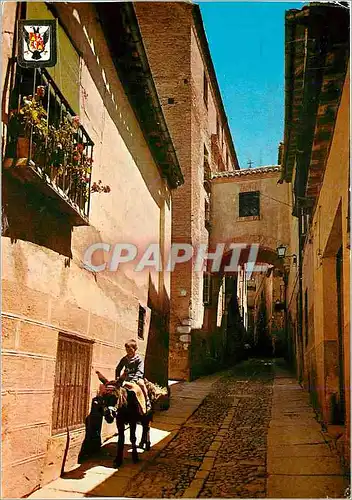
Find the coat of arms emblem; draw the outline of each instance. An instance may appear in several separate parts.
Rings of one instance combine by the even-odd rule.
[[[20,66],[27,67],[48,67],[56,65],[56,20],[30,20],[22,21],[19,21],[19,48],[18,61]]]

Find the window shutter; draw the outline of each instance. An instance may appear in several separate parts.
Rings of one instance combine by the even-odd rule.
[[[49,73],[72,108],[78,116],[80,109],[79,95],[80,93],[80,57],[69,38],[59,23],[57,32],[58,56],[58,60],[55,66],[47,69]],[[27,2],[26,6],[27,10],[26,19],[56,19],[44,3],[38,2]]]

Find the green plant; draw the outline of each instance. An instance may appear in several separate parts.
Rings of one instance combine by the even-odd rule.
[[[20,123],[22,125],[24,134],[28,138],[32,132],[34,137],[43,140],[46,138],[48,131],[48,126],[47,113],[42,104],[41,100],[43,87],[39,86],[34,96],[23,97],[23,103],[18,112]]]
[[[47,174],[57,180],[61,179],[61,183],[71,196],[82,195],[86,201],[90,192],[99,192],[110,193],[110,187],[102,184],[101,180],[89,187],[93,159],[88,154],[88,144],[79,140],[80,121],[78,116],[71,116],[64,112],[59,124],[49,123],[47,113],[42,102],[45,95],[45,86],[38,86],[34,96],[23,96],[21,107],[16,111],[11,113],[9,128],[10,135],[17,140],[21,136],[31,138],[36,146],[32,151],[32,159],[44,168]]]
[[[89,184],[93,160],[87,153],[87,145],[81,142],[77,142],[77,132],[80,125],[79,117],[75,116],[71,118],[67,114],[61,122],[59,127],[49,126],[49,129],[47,141],[50,146],[49,149],[51,151],[48,165],[56,170],[56,175],[62,176],[64,173],[70,178],[71,184],[70,189],[72,194],[78,191],[87,199],[89,192]],[[102,184],[100,179],[98,183],[94,182],[90,190],[92,192],[102,192],[106,193],[110,192],[110,187]]]

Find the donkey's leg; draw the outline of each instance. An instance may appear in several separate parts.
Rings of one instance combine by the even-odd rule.
[[[114,465],[117,467],[121,466],[123,462],[123,455],[125,438],[124,435],[124,423],[122,420],[117,423],[118,434],[117,453],[116,457],[114,461]]]
[[[130,439],[132,446],[132,459],[134,463],[138,462],[139,458],[138,457],[138,453],[136,443],[137,439],[136,438],[136,421],[132,421],[134,422],[130,422]]]
[[[146,451],[149,451],[151,447],[150,434],[150,420],[148,419],[145,424],[145,435]]]
[[[143,424],[142,425],[142,433],[141,440],[139,444],[139,448],[142,448],[143,450],[145,443],[146,445],[146,437],[145,428]]]
[[[146,420],[143,418],[142,417],[140,422],[142,426],[142,433],[141,440],[139,446],[142,450],[147,443],[147,439],[148,437],[147,435],[147,431]]]

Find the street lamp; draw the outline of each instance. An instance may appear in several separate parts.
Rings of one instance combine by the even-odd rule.
[[[281,245],[278,246],[276,250],[277,252],[278,258],[285,258],[286,250],[286,246],[281,244]]]
[[[297,264],[297,258],[296,254],[288,255],[286,255],[286,251],[287,247],[286,246],[281,244],[281,245],[278,246],[276,250],[277,251],[277,255],[279,259],[290,258],[292,258],[292,262],[294,266],[295,265]]]

